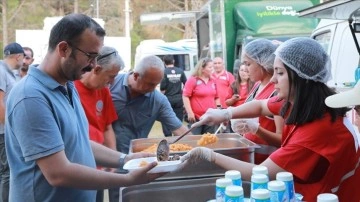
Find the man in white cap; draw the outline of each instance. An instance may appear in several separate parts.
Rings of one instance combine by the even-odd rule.
[[[333,108],[348,107],[352,107],[353,105],[355,112],[354,121],[354,125],[357,126],[358,130],[356,130],[356,132],[358,136],[358,141],[360,138],[360,133],[359,135],[360,125],[360,108],[359,110],[360,102],[360,82],[358,82],[354,87],[353,89],[346,91],[330,96],[325,99],[325,104],[330,107]]]

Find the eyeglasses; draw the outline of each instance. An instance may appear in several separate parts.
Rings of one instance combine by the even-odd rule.
[[[89,53],[82,50],[75,46],[73,46],[69,44],[70,46],[81,52],[88,57],[88,62],[90,63],[95,60],[99,57],[99,54],[97,53]]]
[[[114,52],[111,52],[107,54],[103,55],[99,55],[97,59],[97,61],[98,61],[107,57],[113,54],[115,54],[115,56],[116,56],[118,52],[116,51],[112,51]]]

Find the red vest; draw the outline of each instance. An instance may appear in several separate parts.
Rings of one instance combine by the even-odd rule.
[[[244,137],[245,137],[251,141],[261,146],[261,148],[259,149],[255,149],[255,164],[259,164],[261,163],[269,157],[269,155],[277,149],[277,147],[271,146],[264,140],[256,135],[254,134],[249,133],[244,135]],[[255,98],[251,99],[258,89],[260,82],[257,82],[254,86],[252,90],[251,90],[247,99],[246,102],[254,99],[258,100],[267,99],[273,96],[275,92],[274,87],[274,83],[270,82],[263,88],[261,92],[257,94]],[[276,128],[275,123],[273,117],[264,116],[260,116],[259,119],[260,126],[265,129],[272,132],[276,132]]]

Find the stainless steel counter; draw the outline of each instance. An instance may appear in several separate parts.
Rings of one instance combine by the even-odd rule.
[[[132,186],[120,189],[120,202],[138,202],[142,201],[151,202],[203,202],[215,198],[215,183],[218,178],[224,177],[225,170],[215,165],[205,161],[202,161],[195,165],[190,165],[182,170],[175,173],[170,173],[149,184]],[[233,158],[248,162],[254,162],[254,152],[255,148],[259,148],[259,146],[237,134],[233,133],[224,133],[222,134],[218,134],[219,139],[216,143],[206,146],[217,152]],[[132,140],[130,147],[130,152],[139,152],[151,146],[160,142],[163,138],[149,138],[147,139],[140,139]],[[187,144],[193,147],[197,147],[197,141],[202,137],[199,135],[188,135],[178,142],[179,143]],[[249,197],[250,183],[246,182],[243,182],[243,186],[245,193],[245,197]],[[175,139],[177,137],[170,137],[166,138],[169,142]],[[182,155],[187,151],[171,153]]]
[[[224,176],[215,177],[201,178],[189,180],[175,180],[158,182],[154,182],[149,184],[143,185],[138,185],[120,189],[120,202],[174,202],[205,202],[212,199],[215,199],[215,183],[217,179]],[[244,196],[248,198],[250,194],[250,182],[243,182]]]

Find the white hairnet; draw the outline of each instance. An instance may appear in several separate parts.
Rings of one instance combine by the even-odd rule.
[[[271,40],[263,39],[255,39],[247,44],[244,49],[244,52],[246,56],[247,56],[263,67],[267,72],[273,72],[273,65],[275,56],[274,53],[277,47],[277,46],[270,41]]]
[[[275,54],[284,64],[297,73],[299,77],[306,79],[315,81],[325,83],[331,78],[331,65],[330,58],[320,44],[316,41],[310,38],[299,37],[297,38],[289,39],[280,45],[276,50]]]

